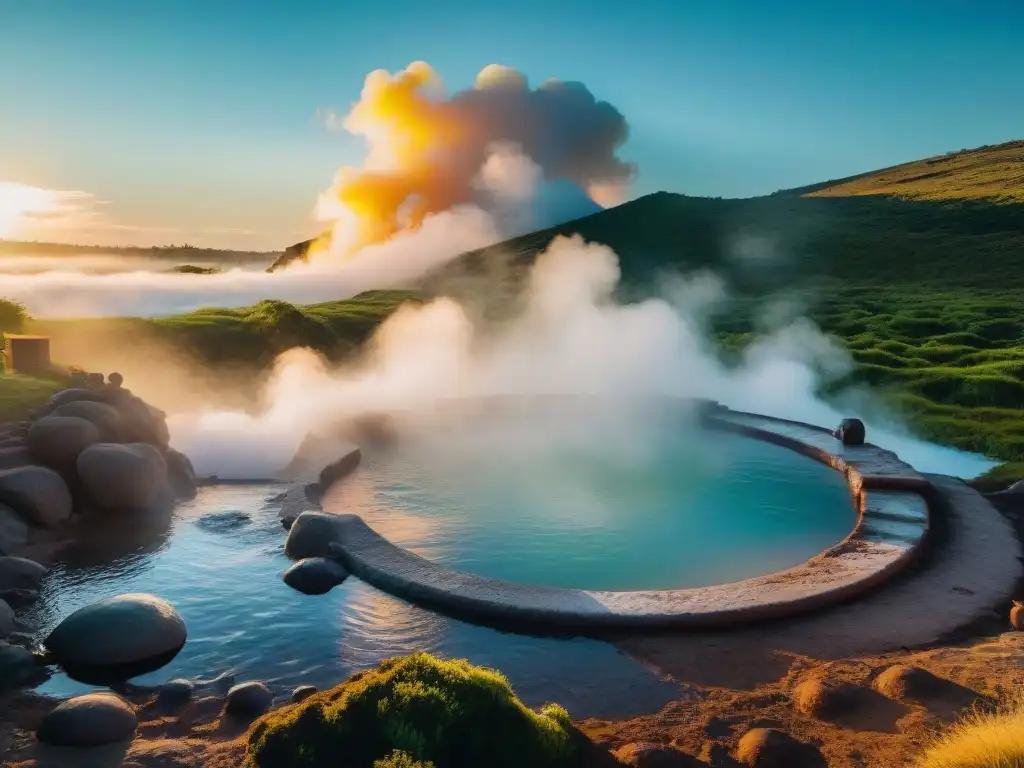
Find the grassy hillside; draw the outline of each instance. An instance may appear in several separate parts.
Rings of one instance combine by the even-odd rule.
[[[736,300],[733,310],[715,321],[724,355],[737,352],[754,337],[767,300],[799,298],[806,312],[825,330],[843,340],[857,364],[854,374],[831,388],[858,382],[873,385],[928,438],[1008,460],[1024,461],[1024,141],[939,157],[752,199],[728,200],[657,193],[582,219],[464,255],[423,282],[423,294],[490,295],[496,283],[512,291],[528,265],[556,234],[576,234],[611,246],[621,257],[625,298],[643,293],[664,274],[712,268],[730,280]],[[407,294],[374,291],[354,299],[297,308],[284,302],[266,302],[244,309],[210,309],[152,321],[132,319],[36,323],[31,330],[60,337],[69,333],[129,337],[140,331],[189,350],[199,360],[220,365],[265,365],[280,350],[295,343],[310,344],[336,358],[351,354]]]

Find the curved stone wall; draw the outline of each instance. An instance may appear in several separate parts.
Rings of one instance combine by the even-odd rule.
[[[730,410],[720,406],[702,409],[702,420],[707,427],[735,432],[777,444],[823,462],[846,475],[859,515],[854,530],[841,542],[797,567],[738,582],[688,589],[629,591],[599,591],[545,587],[500,581],[446,568],[393,545],[374,531],[358,516],[307,512],[303,515],[318,515],[317,529],[331,532],[329,549],[354,575],[391,594],[451,614],[485,622],[516,625],[538,625],[549,631],[583,632],[619,628],[658,627],[713,627],[794,615],[858,597],[910,566],[929,533],[930,519],[925,497],[930,483],[896,455],[872,445],[845,446],[826,430],[806,424]]]

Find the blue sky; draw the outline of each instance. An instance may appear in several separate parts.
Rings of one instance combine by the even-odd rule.
[[[513,3],[392,0],[382,3],[306,0],[247,2],[231,0],[0,0],[0,181],[79,193],[95,213],[90,227],[57,231],[55,239],[151,243],[188,241],[219,246],[277,248],[314,230],[309,218],[314,199],[340,165],[359,163],[362,141],[327,131],[317,111],[346,109],[357,97],[367,71],[400,69],[416,59],[430,62],[451,89],[467,88],[480,68],[493,62],[519,68],[536,84],[550,77],[579,81],[627,115],[632,137],[619,154],[640,166],[633,196],[661,189],[701,195],[750,196],[971,146],[1024,137],[1024,3],[965,0],[861,0],[855,3],[761,0],[654,1],[517,0]]]

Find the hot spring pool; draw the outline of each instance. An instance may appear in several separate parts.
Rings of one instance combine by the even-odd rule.
[[[740,580],[798,565],[849,535],[857,520],[848,486],[842,473],[788,449],[733,433],[712,431],[694,433],[670,418],[643,424],[642,438],[607,424],[608,429],[562,421],[556,430],[538,433],[536,424],[453,422],[403,434],[395,450],[381,455],[368,455],[357,472],[335,488],[326,504],[331,512],[355,512],[390,542],[448,567],[498,579],[538,585],[597,590],[631,590],[687,588]]]
[[[795,565],[847,536],[854,524],[854,509],[841,474],[784,448],[730,434],[693,432],[669,416],[638,425],[633,419],[564,420],[553,414],[542,421],[461,419],[404,430],[395,448],[366,454],[361,468],[332,489],[324,505],[332,512],[356,512],[390,541],[447,566],[502,579],[549,585],[618,590],[683,587],[740,579]],[[267,682],[281,695],[300,683],[327,687],[389,656],[425,650],[502,669],[527,704],[561,701],[575,717],[618,717],[652,711],[680,695],[679,684],[669,683],[606,643],[595,640],[540,638],[508,634],[444,617],[398,600],[352,577],[325,596],[305,596],[283,585],[285,533],[279,519],[281,485],[225,485],[201,489],[196,500],[179,505],[170,520],[151,526],[115,524],[83,543],[48,574],[33,622],[43,635],[71,611],[106,597],[129,592],[149,592],[171,601],[183,616],[190,634],[185,648],[167,667],[133,681],[153,685],[176,677],[207,678],[226,673]],[[39,688],[41,692],[65,696],[90,689],[60,673]]]

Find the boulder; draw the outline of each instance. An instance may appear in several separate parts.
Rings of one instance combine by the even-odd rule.
[[[118,442],[121,438],[122,427],[120,415],[116,408],[106,403],[100,402],[80,400],[65,404],[58,407],[52,412],[51,417],[71,417],[85,419],[94,425],[99,431],[101,440],[105,442]]]
[[[246,526],[252,523],[252,518],[247,513],[236,510],[226,510],[219,512],[214,512],[203,515],[196,520],[196,525],[205,530],[217,533],[226,533]]]
[[[225,712],[231,716],[247,718],[255,718],[264,713],[270,708],[273,701],[273,694],[266,684],[256,681],[252,681],[233,686],[228,692],[225,708]]]
[[[43,718],[37,730],[37,737],[40,742],[56,746],[73,747],[95,747],[128,741],[134,737],[138,723],[136,713],[128,703],[114,693],[100,692],[72,698],[61,703]]]
[[[46,567],[34,561],[19,557],[5,556],[0,558],[0,590],[19,589],[38,590],[43,578],[47,572]]]
[[[17,609],[26,607],[38,601],[40,593],[36,590],[17,588],[0,590],[0,599],[6,602],[13,608]]]
[[[694,758],[668,745],[648,742],[627,743],[613,753],[620,764],[632,768],[701,768],[702,764]]]
[[[321,512],[307,511],[298,515],[289,530],[285,546],[285,552],[288,557],[295,560],[316,557],[328,557],[331,553],[330,544],[338,541],[340,535],[337,516]]]
[[[873,685],[876,691],[893,700],[923,703],[936,699],[960,696],[966,690],[951,681],[942,678],[925,669],[909,665],[896,664],[888,667],[875,677]]]
[[[861,699],[861,688],[851,683],[828,679],[813,675],[801,681],[794,690],[794,699],[797,709],[804,714],[823,720],[830,720],[846,714],[857,707]]]
[[[0,549],[4,552],[16,552],[23,548],[28,542],[29,530],[28,526],[15,511],[5,504],[0,503]]]
[[[0,638],[6,638],[18,628],[13,609],[9,606],[7,602],[0,600]]]
[[[754,728],[746,733],[739,741],[735,757],[739,763],[750,768],[827,768],[827,764],[817,748],[812,745],[802,742],[786,733],[770,728]]]
[[[309,685],[303,685],[295,688],[292,692],[290,699],[291,703],[300,703],[318,692],[318,690],[315,686]]]
[[[25,466],[33,464],[34,460],[30,451],[19,441],[19,445],[12,445],[0,448],[0,470],[3,470]]]
[[[78,455],[87,447],[100,441],[100,433],[97,427],[89,421],[77,417],[52,415],[37,420],[30,429],[26,440],[29,451],[38,462],[63,472],[74,468]]]
[[[196,496],[197,488],[197,480],[194,468],[189,458],[184,454],[169,448],[165,452],[165,458],[168,469],[168,477],[172,493],[179,499],[190,499]]]
[[[57,392],[54,394],[43,408],[45,413],[49,413],[59,407],[68,403],[80,401],[103,402],[105,398],[102,393],[81,387],[74,387]]]
[[[137,510],[150,508],[169,493],[167,478],[167,468],[163,457],[158,449],[145,443],[120,444],[97,443],[85,449],[77,459],[77,470],[88,498],[96,507],[106,510]]]
[[[84,682],[126,679],[161,668],[177,655],[187,639],[185,623],[172,606],[164,600],[148,594],[127,594],[106,599],[78,610],[60,622],[44,641],[44,646],[69,675]]]
[[[35,680],[39,674],[39,668],[31,651],[21,646],[0,641],[0,689],[25,685]]]
[[[1014,601],[1009,614],[1010,623],[1012,628],[1018,631],[1024,630],[1024,603],[1018,601]]]
[[[127,442],[135,442],[148,443],[166,448],[169,441],[169,433],[166,423],[166,414],[125,391],[113,398],[113,404],[120,414],[123,432],[123,440]]]
[[[183,679],[174,679],[160,686],[157,693],[156,704],[167,711],[181,708],[191,700],[194,692],[194,686],[190,681]]]
[[[24,520],[39,527],[52,528],[67,520],[71,516],[73,503],[71,495],[65,482],[58,473],[48,468],[36,466],[26,466],[7,470],[0,471],[0,502],[10,507]]]
[[[283,580],[290,587],[305,594],[315,595],[324,594],[343,582],[348,576],[347,570],[338,562],[332,559],[316,557],[303,559],[294,564],[284,573]]]

